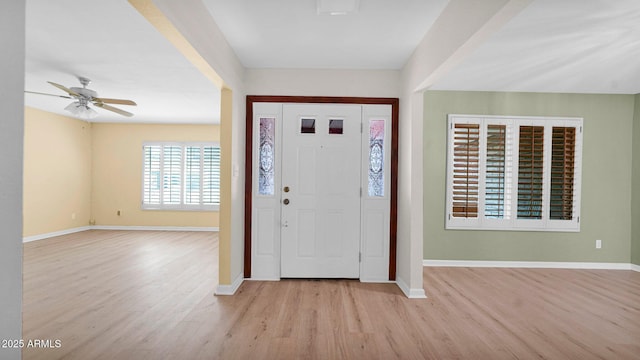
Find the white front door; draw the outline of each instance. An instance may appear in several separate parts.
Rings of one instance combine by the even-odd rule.
[[[285,104],[283,108],[281,206],[281,277],[326,278],[359,278],[360,227],[361,159],[361,137],[362,107],[358,105],[334,104]]]

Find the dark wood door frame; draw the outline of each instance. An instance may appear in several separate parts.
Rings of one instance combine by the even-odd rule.
[[[252,219],[252,196],[253,166],[252,162],[253,146],[253,103],[310,103],[319,104],[323,103],[332,104],[363,104],[392,105],[392,111],[391,164],[390,225],[389,272],[389,280],[394,281],[396,277],[397,218],[398,159],[398,142],[399,98],[345,97],[288,96],[264,96],[248,95],[246,99],[246,143],[245,166],[245,194],[244,257],[244,278],[251,278],[251,260],[252,246],[251,241]]]

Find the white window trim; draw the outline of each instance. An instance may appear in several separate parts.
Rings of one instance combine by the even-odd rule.
[[[537,231],[580,232],[581,187],[583,125],[583,118],[571,117],[496,116],[449,114],[448,118],[447,131],[447,164],[445,229],[488,230]],[[488,125],[501,124],[511,124],[512,137],[510,146],[512,150],[511,163],[512,167],[511,178],[512,185],[510,211],[511,219],[497,219],[485,218],[484,214],[485,210],[485,181],[479,181],[478,192],[478,218],[455,218],[451,215],[453,203],[452,169],[453,165],[453,127],[454,123],[480,124],[480,144],[479,179],[485,179],[486,157],[486,133]],[[538,220],[524,219],[517,219],[517,204],[519,140],[519,128],[523,125],[545,126],[545,135],[543,183],[543,202],[542,219]],[[548,209],[550,198],[550,184],[551,134],[553,126],[560,127],[576,127],[574,182],[573,220],[555,220],[549,219]]]
[[[184,165],[186,161],[186,147],[216,147],[220,148],[219,142],[187,142],[156,141],[152,142],[143,142],[142,147],[142,165],[141,192],[141,210],[169,211],[219,211],[220,205],[186,204],[184,202],[185,176]],[[161,148],[165,146],[178,146],[182,148],[180,178],[181,178],[180,191],[180,204],[145,204],[145,188],[144,178],[146,169],[145,158],[145,153],[144,149],[148,146],[160,146]],[[205,159],[201,158],[201,164],[200,168],[203,169],[202,163]],[[162,198],[162,190],[160,195]],[[199,195],[202,199],[202,194]],[[161,165],[162,168],[162,160]]]

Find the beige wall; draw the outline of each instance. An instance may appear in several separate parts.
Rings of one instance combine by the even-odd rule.
[[[141,211],[142,143],[146,141],[219,141],[219,125],[176,125],[91,123],[27,107],[25,111],[23,223],[23,237],[35,236],[84,227],[95,221],[95,225],[112,226],[215,227],[219,227],[218,212],[188,211]]]
[[[25,112],[23,203],[24,210],[23,229],[23,237],[65,230],[89,225],[91,206],[91,124],[86,122],[27,107]]]
[[[142,143],[148,141],[219,141],[219,125],[166,125],[94,123],[92,131],[92,145],[93,161],[91,205],[92,218],[96,225],[123,226],[170,226],[193,227],[219,227],[218,212],[186,211],[163,211],[141,210]],[[116,214],[119,209],[122,215]]]

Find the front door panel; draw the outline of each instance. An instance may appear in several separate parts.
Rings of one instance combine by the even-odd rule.
[[[282,225],[281,238],[281,277],[326,278],[359,278],[361,163],[361,106],[336,104],[285,104],[283,110],[282,193],[281,210]]]

